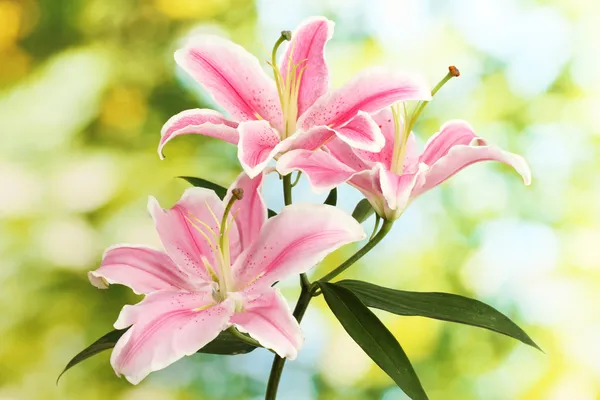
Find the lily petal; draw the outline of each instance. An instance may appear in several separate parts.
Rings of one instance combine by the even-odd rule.
[[[115,324],[115,329],[123,329],[133,325],[117,342],[111,356],[111,364],[118,376],[124,375],[129,382],[137,384],[151,372],[162,369],[185,356],[193,354],[217,337],[219,333],[230,326],[229,320],[234,311],[234,302],[229,299],[215,305],[210,292],[180,292],[164,291],[150,294],[141,302],[133,306],[125,306]]]
[[[233,144],[238,144],[239,136],[236,129],[238,124],[228,120],[221,114],[216,111],[207,109],[190,109],[182,112],[173,116],[166,122],[161,131],[161,137],[158,149],[159,157],[164,159],[163,149],[167,142],[178,136],[185,134],[196,134],[208,136],[223,140]]]
[[[312,150],[292,150],[281,156],[278,161],[276,167],[278,172],[284,176],[296,170],[302,171],[307,177],[313,190],[317,193],[323,193],[330,190],[351,178],[355,171],[343,163],[327,152],[322,150],[310,151]]]
[[[254,288],[265,288],[288,276],[306,272],[327,255],[343,245],[364,239],[365,234],[360,224],[353,218],[342,210],[331,206],[310,204],[294,204],[284,208],[280,214],[268,220],[263,227],[257,240],[240,255],[232,267],[232,271],[236,286],[240,291],[250,286]]]
[[[397,219],[404,211],[409,204],[415,187],[421,186],[425,180],[425,174],[428,168],[425,164],[420,164],[420,168],[416,171],[412,173],[406,173],[399,176],[389,171],[379,164],[379,175],[381,192],[386,202],[385,207],[384,216],[390,219]]]
[[[384,164],[385,168],[390,169],[392,160],[395,140],[395,130],[393,118],[390,108],[386,108],[371,116],[380,129],[385,141],[383,148],[377,152],[368,151],[357,149],[355,151],[356,155],[365,161],[372,163],[379,163]]]
[[[345,124],[355,117],[359,111],[374,113],[399,101],[412,100],[428,100],[432,97],[429,87],[422,78],[405,74],[394,73],[380,68],[370,68],[360,73],[345,85],[322,96],[299,118],[297,127],[307,130],[311,127],[317,125],[329,126],[335,129]]]
[[[355,149],[354,149],[337,137],[327,143],[326,148],[334,157],[355,171],[360,171],[367,170],[373,167],[373,163],[357,155],[365,152]]]
[[[468,122],[460,120],[452,120],[443,124],[439,132],[430,137],[426,144],[423,153],[420,158],[420,161],[425,163],[430,166],[443,157],[448,154],[451,148],[458,145],[469,145],[474,139],[478,138],[473,128]]]
[[[102,289],[107,288],[109,284],[121,284],[129,287],[137,294],[147,294],[155,291],[169,289],[175,290],[193,288],[188,282],[187,275],[180,270],[166,253],[143,246],[129,245],[119,245],[108,248],[105,252],[100,267],[94,271],[88,272],[88,278],[93,285]]]
[[[208,271],[203,258],[205,258],[215,274],[218,274],[215,251],[220,222],[224,211],[223,203],[213,191],[204,188],[194,187],[186,190],[180,200],[170,209],[162,209],[154,197],[149,198],[148,209],[154,220],[156,228],[165,249],[173,261],[185,272],[189,275],[194,284],[212,283],[211,271]],[[234,237],[238,234],[235,225],[230,231],[230,237]]]
[[[264,175],[260,174],[251,180],[245,173],[241,173],[236,180],[230,187],[224,201],[226,205],[231,199],[233,189],[243,189],[243,198],[234,202],[231,211],[233,217],[239,234],[240,248],[238,252],[232,252],[231,257],[233,263],[242,250],[246,248],[258,237],[260,230],[267,219],[267,208],[261,193],[261,188]]]
[[[281,64],[280,71],[284,81],[287,77],[288,71],[291,71],[294,65],[298,65],[298,71],[305,67],[300,83],[298,95],[298,115],[301,115],[307,109],[322,95],[327,91],[329,82],[329,77],[327,65],[324,56],[324,47],[328,40],[333,36],[334,22],[322,17],[314,17],[304,21],[294,33],[285,53]]]
[[[251,178],[256,177],[277,154],[288,149],[292,142],[291,140],[281,141],[278,132],[273,129],[267,121],[247,121],[240,124],[238,128],[240,138],[238,146],[238,157],[243,168],[247,175]]]
[[[244,121],[262,119],[269,121],[280,130],[282,126],[282,114],[278,94],[274,81],[268,77],[261,67],[259,61],[242,47],[222,37],[207,35],[193,37],[186,46],[175,53],[175,59],[178,64],[182,68],[210,92],[218,104],[228,111],[235,121]]]
[[[360,110],[357,115],[357,116],[341,127],[335,129],[338,137],[352,147],[358,149],[374,152],[381,151],[385,143],[385,139],[377,123],[372,119],[370,115]]]
[[[387,204],[382,192],[379,166],[375,165],[370,169],[364,170],[353,175],[348,183],[360,191],[370,203],[378,215],[382,216],[386,215]]]
[[[330,141],[336,135],[336,131],[326,126],[315,126],[306,131],[298,131],[292,136],[293,140],[292,148],[295,149],[316,150],[318,149]]]
[[[522,176],[525,185],[529,185],[531,181],[531,172],[525,159],[519,155],[504,151],[494,146],[489,145],[482,139],[476,136],[469,124],[463,121],[451,121],[443,125],[441,131],[430,140],[421,158],[421,162],[431,165],[425,175],[426,181],[415,190],[414,197],[440,184],[464,168],[474,163],[485,161],[498,161],[511,166]]]
[[[280,356],[291,360],[295,359],[303,343],[303,336],[299,324],[293,316],[287,303],[276,288],[268,288],[263,292],[246,297],[243,303],[243,312],[236,312],[230,320],[240,331],[247,333],[259,342],[263,347],[271,349]]]

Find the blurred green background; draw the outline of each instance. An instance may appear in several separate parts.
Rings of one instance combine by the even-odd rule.
[[[522,325],[545,351],[545,355],[507,338],[478,329],[428,320],[380,314],[405,348],[432,399],[539,400],[600,400],[600,157],[596,157],[600,133],[600,3],[590,0],[468,0],[454,1],[344,0],[0,0],[0,400],[105,399],[141,400],[176,399],[261,399],[272,357],[266,350],[236,357],[194,356],[153,375],[136,387],[114,376],[106,352],[73,369],[55,386],[56,376],[73,355],[110,329],[122,305],[139,300],[128,289],[116,286],[101,292],[87,283],[86,272],[98,265],[103,248],[115,243],[159,244],[145,208],[150,193],[169,206],[187,185],[173,177],[180,175],[202,176],[228,186],[239,171],[234,146],[199,137],[181,137],[167,147],[165,162],[158,159],[156,148],[162,123],[179,110],[210,105],[210,100],[174,66],[172,53],[185,36],[197,30],[229,36],[263,59],[282,29],[292,29],[307,16],[324,15],[336,21],[335,36],[326,49],[334,86],[339,86],[360,69],[379,63],[424,71],[434,84],[445,74],[448,65],[458,65],[463,76],[450,82],[428,107],[416,130],[423,142],[448,118],[469,119],[481,136],[527,158],[533,170],[533,185],[526,189],[513,171],[493,164],[473,166],[415,202],[378,249],[345,275],[407,290],[444,291],[468,295],[490,303]],[[307,341],[298,361],[288,363],[282,379],[280,399],[406,399],[348,337],[319,298],[303,322]],[[271,208],[281,206],[279,182],[271,176],[265,192]],[[351,187],[341,190],[341,205],[350,211],[360,197]],[[329,258],[314,275],[330,269],[353,250],[347,247]],[[320,201],[302,181],[295,198],[302,201]],[[296,279],[281,283],[291,301],[297,296]]]

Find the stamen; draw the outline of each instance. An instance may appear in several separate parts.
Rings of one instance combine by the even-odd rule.
[[[201,257],[201,259],[206,269],[214,282],[218,282],[218,276],[208,261],[206,257]]]
[[[213,252],[217,253],[216,243],[218,238],[217,238],[215,234],[215,241],[214,245],[213,243],[209,237],[199,226],[195,224],[193,220],[186,216],[185,217],[187,221],[204,237],[209,244]],[[205,223],[197,219],[196,219],[199,223],[210,229]]]
[[[218,219],[216,216],[216,215],[210,206],[208,202],[208,201],[205,200],[205,204],[209,212],[213,218],[214,221],[218,228],[220,229],[220,224]],[[211,230],[212,232],[212,229]]]

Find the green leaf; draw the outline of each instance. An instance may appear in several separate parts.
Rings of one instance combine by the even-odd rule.
[[[198,353],[224,355],[229,355],[246,354],[256,349],[256,347],[241,340],[231,333],[227,331],[223,331],[211,342],[201,349]],[[106,334],[76,355],[66,366],[57,379],[57,384],[64,373],[76,365],[97,354],[114,347],[119,339],[128,329],[122,330],[114,330]]]
[[[225,355],[235,355],[248,353],[256,349],[256,347],[241,340],[228,331],[224,331],[219,334],[219,336],[200,350],[199,353]]]
[[[201,178],[196,177],[180,176],[179,178],[186,180],[187,182],[196,187],[201,187],[206,188],[212,190],[216,193],[219,198],[223,199],[227,193],[227,189],[217,184]]]
[[[201,178],[184,176],[178,177],[185,180],[189,183],[196,187],[201,187],[209,189],[214,191],[220,199],[224,199],[227,193],[227,189],[217,184]],[[278,214],[274,211],[268,208],[268,218],[272,218]]]
[[[374,209],[368,201],[367,199],[362,199],[356,206],[352,214],[353,217],[360,223],[364,222],[367,219],[374,213]]]
[[[362,281],[352,280],[343,280],[336,284],[352,291],[365,305],[387,311],[396,314],[406,316],[419,316],[460,323],[487,329],[513,338],[541,350],[537,344],[518,326],[506,316],[492,307],[480,301],[455,294],[431,292],[414,292],[390,289]]]
[[[334,206],[336,206],[337,202],[337,188],[333,188],[330,192],[325,201],[324,200],[324,204]]]
[[[400,345],[391,333],[375,315],[349,290],[336,284],[319,282],[320,288],[329,307],[346,331],[374,362],[395,381],[398,386],[413,400],[427,400],[428,398],[408,358]]]
[[[109,349],[113,348],[119,339],[127,330],[113,330],[100,338],[92,344],[83,350],[79,353],[72,359],[68,363],[57,379],[57,384],[60,379],[65,372],[70,369],[74,366],[91,357],[99,353]]]

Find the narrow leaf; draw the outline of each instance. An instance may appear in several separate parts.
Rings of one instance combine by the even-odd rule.
[[[224,355],[229,355],[246,354],[256,349],[256,347],[245,342],[237,338],[231,333],[227,331],[223,331],[214,340],[198,351],[198,353]],[[108,333],[83,350],[72,359],[68,363],[57,379],[57,383],[65,372],[76,365],[97,354],[114,347],[119,339],[128,329],[122,330],[114,330]]]
[[[270,209],[268,209],[268,218],[271,218],[277,215],[278,214],[274,211]]]
[[[74,366],[91,357],[99,353],[109,349],[113,348],[119,339],[127,330],[113,330],[100,338],[89,346],[83,350],[70,360],[66,366],[57,379],[57,384],[60,379],[65,372]]]
[[[329,193],[329,194],[324,202],[324,204],[334,206],[336,206],[337,202],[337,188],[333,188]]]
[[[219,334],[219,336],[200,350],[197,352],[208,354],[229,355],[246,354],[256,349],[256,347],[241,340],[228,331],[224,331]]]
[[[480,301],[455,294],[431,292],[414,292],[390,289],[366,282],[354,280],[343,280],[336,284],[350,290],[367,306],[384,310],[396,314],[406,316],[419,316],[465,324],[486,329],[511,337],[535,348],[541,350],[537,344],[517,325],[506,316],[492,307]]]
[[[180,176],[179,178],[186,180],[187,182],[196,187],[201,187],[206,188],[212,190],[216,193],[219,198],[223,199],[227,193],[227,189],[217,184],[201,178],[196,177]]]
[[[427,400],[428,398],[405,352],[391,333],[375,315],[349,290],[336,284],[319,282],[320,288],[329,307],[346,331],[374,362],[395,381],[398,386],[413,400]]]
[[[353,217],[360,223],[364,222],[367,219],[374,213],[374,209],[368,201],[367,199],[362,199],[356,206],[352,214]]]

